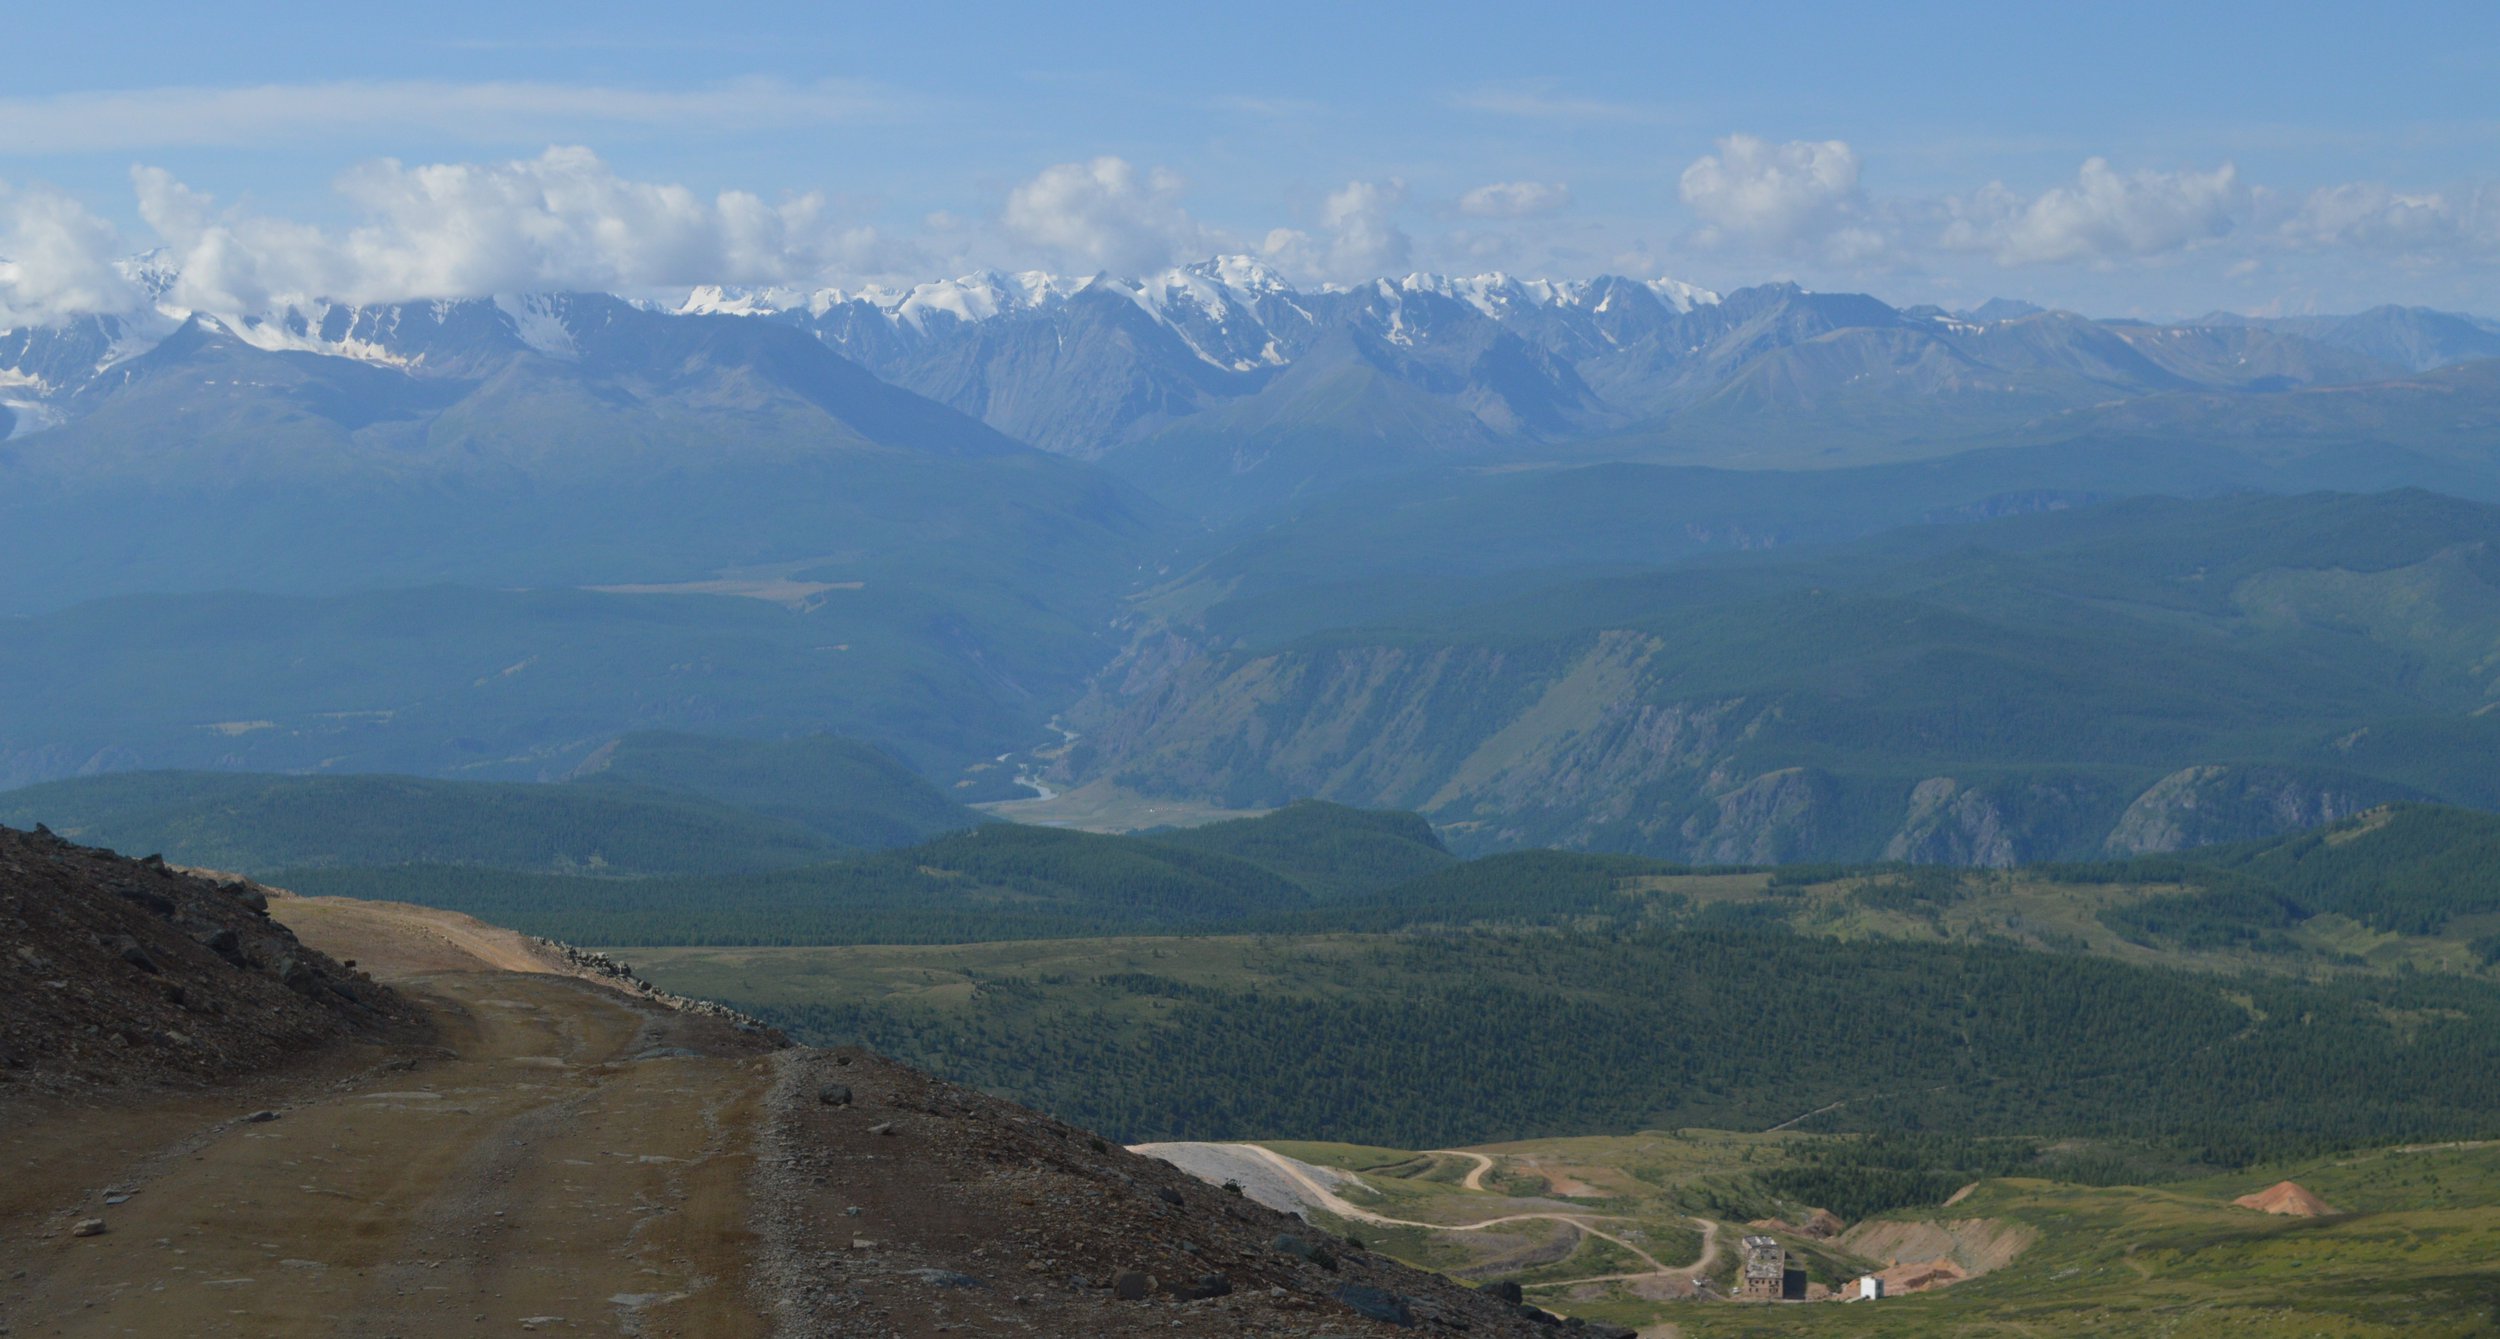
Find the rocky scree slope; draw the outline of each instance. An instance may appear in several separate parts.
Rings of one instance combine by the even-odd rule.
[[[243,880],[224,881],[67,842],[39,827],[32,832],[0,830],[0,1103],[20,1098],[67,1097],[131,1088],[193,1086],[270,1069],[345,1041],[414,1038],[424,1030],[416,1009],[395,991],[306,945],[268,916],[266,891]]]
[[[1083,1130],[857,1049],[784,1051],[756,1175],[767,1253],[758,1274],[784,1335],[915,1335],[940,1329],[969,1334],[1343,1336],[1408,1332],[1505,1336],[1562,1334],[1629,1339],[1628,1329],[1563,1319],[1507,1296],[1413,1269]]]

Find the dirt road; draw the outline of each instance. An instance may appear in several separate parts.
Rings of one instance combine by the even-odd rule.
[[[1484,1191],[1483,1177],[1493,1169],[1494,1161],[1489,1155],[1461,1150],[1430,1150],[1436,1156],[1446,1156],[1472,1160],[1474,1165],[1460,1183],[1462,1188],[1473,1191]]]
[[[1452,1232],[1476,1232],[1525,1221],[1547,1221],[1566,1225],[1586,1236],[1604,1240],[1625,1250],[1649,1267],[1642,1272],[1563,1281],[1552,1285],[1692,1276],[1706,1269],[1716,1252],[1717,1224],[1701,1218],[1691,1220],[1703,1231],[1703,1245],[1696,1263],[1679,1267],[1665,1265],[1639,1246],[1596,1224],[1611,1221],[1604,1215],[1538,1211],[1502,1215],[1460,1224],[1415,1221],[1386,1216],[1348,1202],[1303,1163],[1255,1144],[1197,1145],[1147,1145],[1135,1146],[1135,1151],[1151,1156],[1181,1155],[1173,1160],[1203,1176],[1203,1150],[1219,1150],[1250,1161],[1262,1171],[1284,1179],[1302,1203],[1348,1220],[1386,1226],[1419,1227]],[[1482,1177],[1494,1166],[1488,1155],[1455,1150],[1432,1150],[1438,1154],[1476,1159],[1478,1164],[1461,1183],[1465,1189],[1482,1190]]]
[[[243,1095],[132,1100],[101,1139],[96,1115],[69,1114],[11,1134],[0,1187],[0,1234],[23,1277],[0,1281],[0,1320],[22,1335],[414,1336],[560,1328],[639,1335],[763,1335],[767,1329],[746,1296],[749,1221],[744,1186],[768,1064],[717,1023],[666,1013],[569,976],[480,970],[419,972],[390,982],[428,1003],[441,1024],[440,1047],[421,1053],[363,1053]],[[459,926],[416,947],[345,934],[314,919],[299,927],[305,939],[342,956],[509,967],[501,942],[464,943]],[[95,1216],[109,1225],[104,1235],[73,1237],[72,1223]],[[249,1121],[255,1104],[277,1111],[277,1120]]]
[[[1421,1322],[1490,1339],[1535,1339],[1550,1318],[1358,1248],[1322,1261],[1275,1244],[1303,1223],[1075,1128],[854,1048],[783,1048],[769,1031],[695,1003],[681,1009],[615,979],[608,965],[460,917],[420,908],[270,896],[268,913],[338,962],[310,977],[344,999],[386,1001],[392,1027],[312,1033],[289,1063],[236,1065],[195,1085],[91,1084],[0,1104],[0,1336],[347,1336],[354,1339],[567,1331],[645,1336],[931,1339],[976,1336],[1166,1339],[1175,1334],[1392,1337]],[[297,1001],[229,992],[263,1029]],[[118,908],[126,899],[111,886],[76,886],[68,894]],[[342,965],[349,958],[397,991],[381,993]]]

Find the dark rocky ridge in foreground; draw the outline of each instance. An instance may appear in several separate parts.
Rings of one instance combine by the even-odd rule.
[[[68,1097],[120,1089],[194,1086],[266,1070],[347,1040],[409,1039],[424,1027],[415,1008],[398,993],[304,944],[266,913],[266,893],[244,880],[223,881],[71,843],[40,828],[30,833],[0,826],[0,830],[0,1099],[40,1094]]]

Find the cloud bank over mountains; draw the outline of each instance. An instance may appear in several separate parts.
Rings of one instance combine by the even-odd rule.
[[[304,299],[377,302],[567,289],[645,292],[705,284],[806,285],[906,282],[983,266],[1134,275],[1220,253],[1254,254],[1301,283],[1352,283],[1437,263],[1504,264],[1559,278],[1642,264],[1910,288],[1954,266],[1992,271],[2156,271],[2205,259],[2232,275],[2320,255],[2402,272],[2487,270],[2500,260],[2500,186],[2476,182],[2422,189],[2361,181],[2288,192],[2248,180],[2234,163],[2151,169],[2087,157],[2070,179],[2027,191],[1996,180],[1959,193],[1923,195],[1881,192],[1865,158],[1845,139],[1774,141],[1738,132],[1722,138],[1673,178],[1675,204],[1653,221],[1659,242],[1604,254],[1549,242],[1589,226],[1570,182],[1525,176],[1428,196],[1392,175],[1342,181],[1297,218],[1223,222],[1200,215],[1184,172],[1111,155],[1047,166],[1008,188],[979,216],[931,212],[923,228],[903,234],[845,214],[819,192],[767,197],[738,189],[709,194],[625,175],[586,147],[555,147],[529,159],[411,164],[384,157],[350,168],[333,185],[350,224],[326,227],[229,205],[150,165],[130,172],[142,235],[126,235],[90,203],[39,185],[0,186],[0,328],[132,310],[161,301],[188,310],[248,311]],[[864,93],[774,87],[720,116],[869,114]],[[132,272],[123,261],[154,250],[149,273]],[[28,109],[0,101],[0,127]]]

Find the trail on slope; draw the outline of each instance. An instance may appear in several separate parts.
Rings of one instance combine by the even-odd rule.
[[[1621,1220],[1618,1216],[1539,1211],[1501,1215],[1462,1225],[1401,1219],[1381,1214],[1346,1201],[1300,1162],[1255,1144],[1183,1145],[1144,1144],[1133,1150],[1151,1156],[1161,1156],[1163,1152],[1192,1148],[1228,1150],[1255,1159],[1291,1183],[1304,1203],[1348,1220],[1384,1226],[1414,1227],[1451,1232],[1474,1232],[1525,1221],[1561,1222],[1586,1236],[1605,1240],[1628,1252],[1649,1267],[1643,1272],[1567,1281],[1572,1283],[1657,1278],[1694,1274],[1706,1268],[1716,1251],[1717,1224],[1704,1219],[1692,1219],[1705,1234],[1700,1257],[1692,1266],[1669,1267],[1637,1245],[1595,1224]],[[1462,1184],[1469,1189],[1482,1190],[1481,1178],[1494,1165],[1490,1156],[1454,1150],[1432,1150],[1480,1160]]]
[[[726,1028],[655,1009],[540,967],[533,971],[426,971],[392,980],[440,1020],[440,1042],[340,1079],[333,1072],[258,1093],[188,1097],[167,1120],[131,1112],[148,1141],[100,1160],[98,1125],[120,1117],[81,1111],[12,1135],[13,1170],[30,1193],[0,1197],[0,1235],[32,1243],[1,1322],[45,1318],[48,1333],[350,1337],[465,1335],[560,1327],[628,1334],[760,1335],[764,1328],[744,1294],[751,1133],[768,1078],[759,1059],[721,1047]],[[518,943],[400,908],[390,916],[304,927],[306,938],[372,962],[519,964]],[[73,1240],[60,1219],[94,1215],[108,1224],[102,1236]],[[262,1104],[276,1119],[241,1119]]]
[[[1462,1188],[1477,1191],[1484,1191],[1483,1177],[1492,1170],[1494,1163],[1491,1156],[1464,1150],[1429,1150],[1435,1156],[1448,1156],[1469,1159],[1476,1164],[1465,1176],[1461,1183]]]

